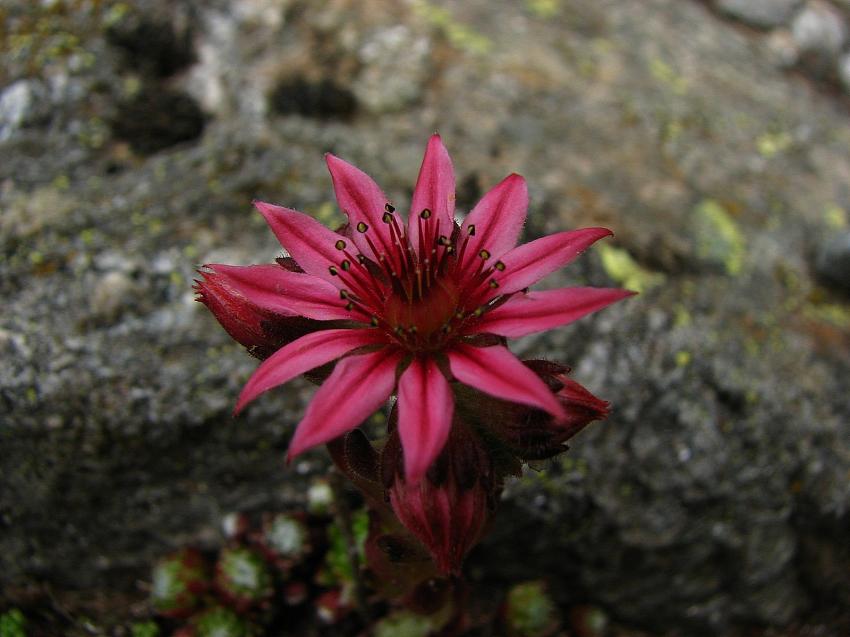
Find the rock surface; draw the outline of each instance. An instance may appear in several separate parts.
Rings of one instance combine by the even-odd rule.
[[[801,0],[717,0],[716,5],[718,9],[731,16],[759,28],[772,28],[785,24],[789,21],[797,7],[801,4]]]
[[[0,146],[0,285],[5,307],[0,319],[0,585],[7,590],[42,580],[62,589],[130,588],[154,557],[185,542],[217,543],[224,512],[303,502],[306,478],[326,465],[322,452],[284,469],[285,443],[311,391],[306,381],[271,393],[234,421],[229,411],[254,364],[191,298],[193,272],[202,262],[269,262],[280,249],[249,202],[256,197],[304,209],[331,225],[339,220],[321,153],[330,150],[370,172],[401,207],[408,200],[427,135],[440,130],[458,169],[458,207],[467,211],[481,193],[513,170],[528,177],[532,203],[526,236],[591,224],[612,227],[617,239],[589,253],[556,281],[635,287],[642,295],[574,326],[520,342],[516,351],[571,363],[576,378],[616,406],[612,418],[580,435],[568,456],[512,485],[490,540],[472,556],[471,577],[492,582],[548,577],[560,604],[588,601],[618,619],[651,630],[724,632],[747,625],[784,625],[850,604],[850,561],[845,538],[850,515],[850,406],[848,402],[850,307],[845,296],[814,279],[818,248],[847,227],[850,127],[838,100],[777,69],[766,39],[732,28],[699,2],[656,0],[566,0],[548,3],[426,2],[260,0],[170,3],[157,0],[94,4],[68,0],[23,4],[8,13],[0,76],[4,96],[21,80],[48,88],[50,109],[30,118],[6,116]],[[172,24],[175,47],[189,26],[193,49],[175,66],[126,43],[139,24]],[[138,98],[177,94],[185,110],[157,97],[142,111],[153,124],[139,128]]]

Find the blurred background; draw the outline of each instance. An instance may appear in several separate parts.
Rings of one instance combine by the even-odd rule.
[[[1,0],[0,5],[0,541],[0,609],[47,607],[101,635],[142,605],[153,559],[181,545],[220,546],[225,514],[302,506],[310,484],[329,464],[322,450],[285,469],[285,445],[313,389],[301,380],[265,396],[236,421],[229,415],[240,388],[257,365],[192,298],[191,281],[202,262],[264,263],[279,255],[279,246],[250,202],[256,198],[298,208],[331,225],[341,222],[322,155],[329,150],[371,173],[402,211],[409,200],[427,137],[439,130],[455,161],[460,213],[511,171],[527,177],[532,202],[524,239],[563,229],[602,224],[617,234],[547,283],[626,286],[642,293],[576,325],[517,342],[515,352],[567,362],[575,379],[614,404],[612,416],[576,437],[568,454],[511,484],[488,539],[467,564],[471,581],[500,591],[522,580],[543,578],[564,619],[563,635],[850,635],[850,49],[848,0],[133,0]]]

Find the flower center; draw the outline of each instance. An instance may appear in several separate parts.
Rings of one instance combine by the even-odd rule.
[[[337,265],[329,266],[331,274],[339,277],[345,287],[340,293],[348,309],[355,315],[386,331],[389,338],[412,352],[438,351],[459,334],[459,329],[469,318],[480,316],[498,284],[491,277],[494,271],[505,269],[501,262],[486,266],[491,254],[483,248],[476,257],[464,259],[469,238],[475,234],[475,226],[469,226],[467,235],[461,239],[459,227],[454,223],[448,228],[441,228],[439,219],[433,218],[431,211],[426,209],[417,214],[416,243],[396,216],[394,207],[387,203],[382,220],[388,227],[388,232],[376,233],[364,222],[359,222],[354,230],[364,237],[377,261],[360,253],[352,254],[346,241],[341,239],[334,244],[341,257]]]

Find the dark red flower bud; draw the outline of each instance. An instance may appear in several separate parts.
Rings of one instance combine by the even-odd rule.
[[[448,442],[423,479],[416,484],[405,483],[401,448],[397,432],[393,432],[384,450],[383,472],[393,510],[400,521],[428,550],[441,574],[459,575],[464,557],[482,536],[501,489],[501,482],[495,480],[490,457],[477,435],[462,422],[454,421]]]
[[[226,277],[217,273],[213,267],[207,266],[199,272],[203,278],[195,281],[194,287],[198,301],[206,305],[229,335],[247,349],[250,354],[262,360],[268,357],[284,345],[324,326],[322,322],[298,316],[294,311],[291,315],[274,313],[259,307],[248,299],[228,281]],[[287,259],[278,259],[278,265],[284,269],[296,271],[297,265]]]
[[[609,412],[609,403],[598,398],[581,385],[566,376],[567,368],[548,361],[525,361],[526,365],[541,377],[555,394],[565,410],[566,418],[558,420],[542,410],[511,404],[503,404],[501,410],[494,408],[494,413],[503,412],[503,417],[492,417],[491,425],[497,436],[511,451],[524,460],[540,460],[552,457],[566,450],[564,443],[578,433],[592,421],[606,418]]]

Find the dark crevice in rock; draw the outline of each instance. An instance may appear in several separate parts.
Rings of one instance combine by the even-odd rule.
[[[281,81],[273,90],[269,98],[271,110],[276,113],[284,115],[296,114],[319,119],[336,119],[347,120],[353,117],[357,110],[357,102],[353,93],[347,88],[328,78],[312,81],[302,76],[296,76]]]
[[[129,143],[133,150],[142,154],[149,154],[180,143],[197,139],[202,133],[207,119],[195,99],[184,93],[165,90],[143,89],[138,95],[119,104],[118,111],[112,123],[112,130],[116,137]]]
[[[106,35],[108,42],[122,52],[121,65],[130,70],[158,78],[166,78],[191,65],[196,58],[192,44],[191,32],[178,33],[170,22],[151,17],[139,16],[124,21],[107,30]]]

